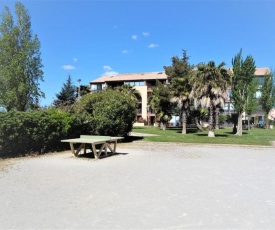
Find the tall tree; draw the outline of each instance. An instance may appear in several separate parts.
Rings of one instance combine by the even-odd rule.
[[[198,104],[205,108],[209,108],[209,128],[208,137],[215,137],[214,130],[214,123],[215,119],[214,114],[214,110],[217,105],[223,107],[225,98],[223,97],[228,89],[230,85],[231,81],[231,77],[227,70],[224,67],[225,63],[223,62],[216,66],[214,61],[211,61],[207,64],[202,63],[198,65],[198,69],[194,73],[191,81],[192,85],[192,92],[190,95],[194,100],[195,108]]]
[[[56,107],[61,107],[71,105],[76,101],[77,96],[76,87],[73,85],[72,80],[70,75],[68,75],[68,77],[66,81],[63,85],[59,94],[56,94],[57,99],[55,101],[54,99],[53,105]]]
[[[160,127],[164,130],[166,129],[167,123],[171,118],[172,110],[173,105],[171,101],[171,94],[169,89],[168,86],[161,83],[157,80],[156,85],[153,89],[152,93],[149,98],[148,103],[150,106],[155,112],[160,121],[163,125]]]
[[[181,106],[182,112],[182,134],[186,134],[187,112],[190,106],[191,102],[189,96],[192,90],[192,88],[189,82],[190,77],[192,70],[192,65],[190,65],[189,61],[189,57],[186,50],[183,50],[183,55],[182,59],[176,56],[172,57],[172,65],[170,66],[164,66],[165,72],[168,76],[168,80],[170,84],[170,88],[175,100],[176,98]]]
[[[251,90],[250,86],[254,78],[255,70],[256,69],[255,62],[252,56],[251,55],[247,56],[245,60],[243,60],[242,55],[242,48],[239,53],[234,57],[232,61],[233,71],[232,86],[231,88],[233,104],[238,116],[238,122],[236,135],[241,136],[242,136],[242,113],[244,112],[248,102],[248,98],[251,93],[250,90]]]
[[[33,36],[31,28],[31,19],[29,14],[22,3],[16,2],[15,5],[15,13],[17,20],[17,24],[14,23],[13,17],[8,7],[5,7],[3,13],[1,14],[0,35],[0,106],[9,111],[12,110],[25,111],[37,105],[40,97],[44,97],[44,93],[39,89],[39,82],[44,80],[43,79],[42,63],[40,49],[40,43],[36,35]]]
[[[265,113],[265,120],[267,130],[269,128],[269,124],[268,115],[269,111],[275,106],[275,86],[274,77],[274,73],[270,72],[265,74],[263,83],[261,89],[262,94],[261,96],[260,103]]]
[[[250,120],[251,118],[252,113],[254,113],[259,104],[259,103],[256,97],[256,92],[259,86],[259,82],[258,79],[254,78],[252,82],[249,84],[248,89],[247,104],[246,102],[245,112],[247,113],[248,117],[248,130],[252,129],[251,128]]]
[[[83,96],[87,94],[91,93],[89,85],[80,85],[80,96]],[[77,93],[79,90],[77,86],[77,88]]]

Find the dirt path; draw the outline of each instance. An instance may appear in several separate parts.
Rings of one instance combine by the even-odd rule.
[[[198,145],[189,145],[173,143],[141,142],[118,144],[118,150],[120,154],[98,160],[91,158],[74,158],[70,152],[65,152],[37,157],[31,157],[0,161],[0,228],[7,229],[21,229],[25,228],[38,229],[81,229],[85,228],[96,229],[201,229],[273,229],[275,225],[275,148],[220,146]]]

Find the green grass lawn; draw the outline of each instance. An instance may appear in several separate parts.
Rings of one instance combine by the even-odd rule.
[[[159,136],[147,136],[143,138],[143,140],[157,142],[170,142],[193,143],[200,143],[223,144],[228,144],[249,145],[253,145],[272,146],[271,141],[275,141],[275,129],[269,129],[255,128],[249,131],[247,130],[243,130],[243,136],[235,136],[232,132],[233,128],[226,128],[215,130],[215,136],[217,137],[212,138],[208,137],[208,131],[201,132],[194,128],[189,128],[186,135],[181,134],[181,128],[173,127],[163,131],[158,127],[151,127],[145,126],[147,127],[134,127],[132,131],[141,133],[154,134]]]

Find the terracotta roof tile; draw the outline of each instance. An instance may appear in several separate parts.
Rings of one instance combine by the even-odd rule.
[[[269,68],[265,67],[263,68],[256,68],[255,72],[255,76],[261,76],[267,74],[265,73],[270,73],[270,72]],[[229,68],[229,71],[233,73],[233,72],[232,68]]]
[[[256,68],[255,74],[256,76],[263,75],[271,73],[270,72],[269,68],[265,67],[266,68]]]
[[[164,71],[162,72],[153,72],[137,73],[123,74],[119,74],[115,76],[103,76],[92,81],[89,83],[103,83],[107,82],[126,81],[133,81],[152,80],[159,79],[166,80],[167,78],[167,76]],[[255,75],[258,76],[265,75],[266,73],[270,73],[270,72],[269,68],[265,68],[256,68]],[[232,71],[232,68],[229,68],[230,71]]]
[[[137,81],[148,80],[163,79],[163,80],[167,79],[167,74],[166,76],[165,72],[148,72],[144,73],[137,73],[125,74],[121,74],[114,76],[104,76],[94,80],[89,83],[102,83],[106,82],[123,81]]]

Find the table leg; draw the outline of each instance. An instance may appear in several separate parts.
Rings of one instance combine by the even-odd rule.
[[[84,144],[84,154],[86,154],[86,144]]]
[[[111,143],[106,143],[106,146],[109,148],[107,149],[111,149],[110,150],[114,155],[115,152],[111,145]]]
[[[114,153],[116,153],[117,140],[115,140],[114,145]]]
[[[106,148],[105,145],[105,143],[102,143],[101,148],[100,147],[98,154],[98,156],[99,158],[102,152],[102,150]],[[105,154],[106,156],[106,152],[105,150]]]
[[[74,148],[74,144],[73,143],[69,143],[70,145],[71,150],[73,155],[76,156],[77,156]]]
[[[95,144],[91,144],[92,146],[92,150],[96,159],[99,159],[99,157],[96,150]]]
[[[85,144],[81,144],[77,150],[75,150],[74,145],[74,143],[70,143],[70,147],[72,152],[74,155],[74,156],[78,156],[79,153],[84,146],[85,148]]]

